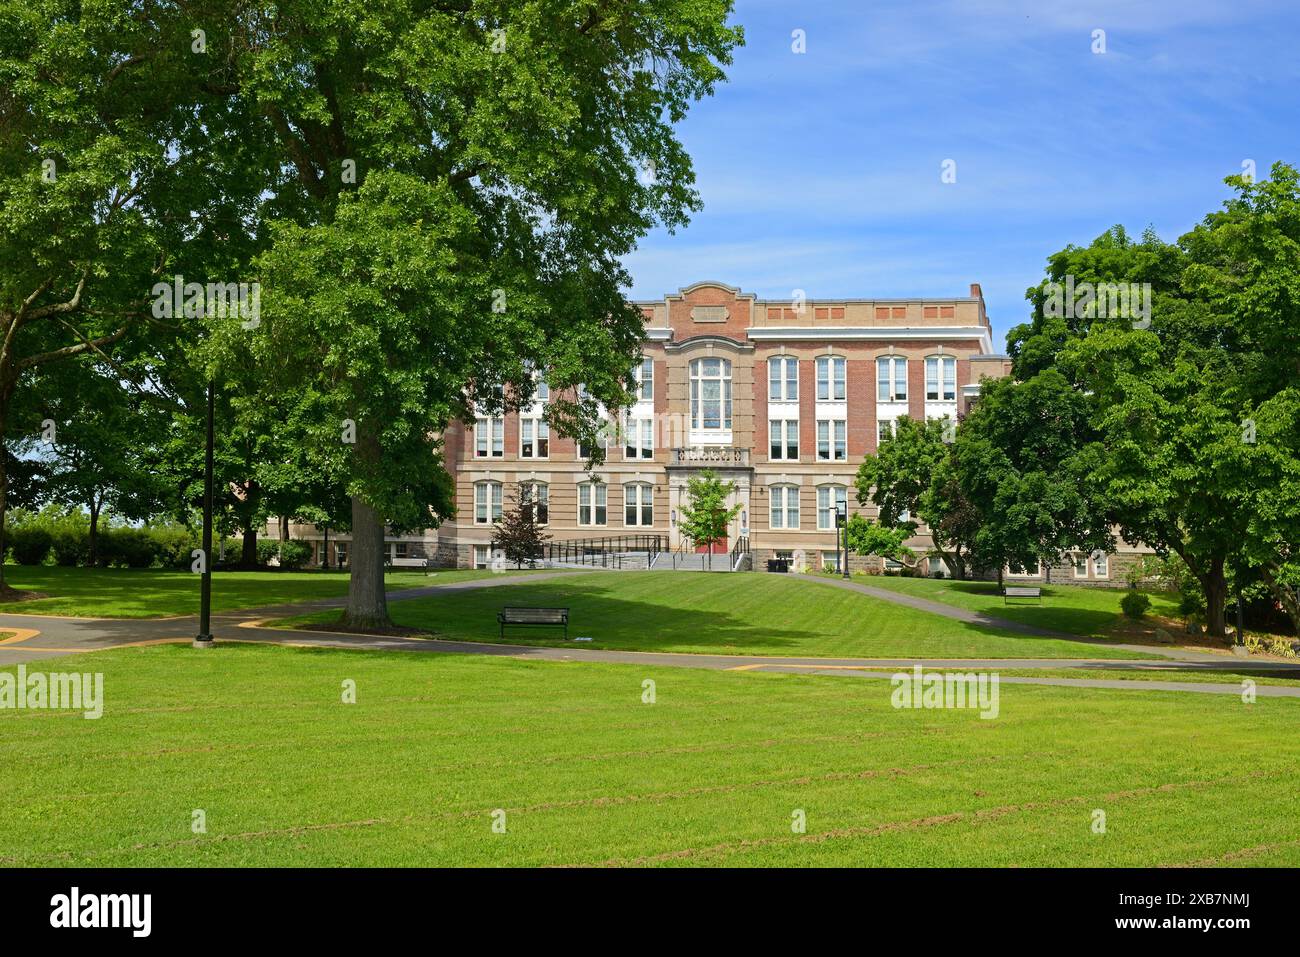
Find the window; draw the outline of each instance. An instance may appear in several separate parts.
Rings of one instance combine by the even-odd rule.
[[[907,361],[904,357],[894,356],[877,358],[878,402],[907,401]]]
[[[475,516],[474,520],[476,524],[487,524],[501,520],[502,515],[502,485],[498,482],[487,481],[475,483]]]
[[[534,511],[534,518],[537,524],[546,525],[549,521],[549,487],[546,483],[532,482],[520,484],[520,500],[521,504],[532,502]]]
[[[797,420],[773,420],[769,422],[770,440],[770,460],[797,460],[799,456],[798,428],[799,424]]]
[[[817,399],[821,401],[834,401],[845,400],[846,396],[845,361],[843,357],[823,356],[816,359]]]
[[[846,446],[846,420],[817,420],[817,460],[843,460],[847,459]]]
[[[475,457],[502,457],[504,453],[503,441],[504,433],[504,419],[500,417],[478,418],[475,427]]]
[[[1072,560],[1074,577],[1080,579],[1087,578],[1088,572],[1088,560],[1083,554],[1075,554]]]
[[[625,442],[624,459],[653,459],[653,420],[649,418],[636,419],[629,417],[626,421],[624,430]]]
[[[929,572],[931,576],[937,576],[942,577],[945,570],[945,566],[943,560],[937,557],[931,557],[929,560]]]
[[[477,569],[489,569],[491,566],[492,555],[490,546],[486,545],[474,545],[474,567]]]
[[[951,356],[927,357],[925,361],[926,377],[926,401],[956,401],[956,358]]]
[[[579,484],[578,488],[579,496],[578,521],[579,525],[598,526],[605,526],[607,522],[607,487],[604,483],[591,482]]]
[[[630,484],[624,486],[625,512],[625,526],[653,526],[653,486],[646,484]]]
[[[1008,577],[1030,578],[1042,576],[1042,564],[1040,559],[1033,567],[1024,568],[1013,566],[1007,566],[1006,573]]]
[[[878,445],[893,437],[895,433],[894,420],[878,420]]]
[[[798,529],[799,523],[798,486],[773,486],[770,491],[770,526],[775,529],[785,528],[790,529]]]
[[[798,361],[795,357],[782,356],[769,359],[769,401],[798,401]]]
[[[395,542],[393,545],[393,559],[395,560],[408,558],[408,543],[404,542]]]
[[[822,571],[839,572],[840,568],[840,553],[837,551],[821,551],[821,559]]]
[[[640,363],[631,370],[630,376],[634,393],[639,400],[653,400],[653,359],[643,357]]]
[[[343,542],[339,542],[335,544],[335,553],[336,565],[341,568],[348,564],[348,553],[349,543]]]
[[[549,456],[549,425],[544,419],[536,418],[521,418],[520,423],[520,458],[545,458]]]
[[[823,530],[834,529],[836,525],[835,519],[838,511],[846,509],[846,488],[842,486],[822,486],[817,489],[817,528]]]
[[[690,390],[691,428],[703,430],[729,430],[732,426],[732,398],[731,361],[723,359],[710,357],[694,360],[690,366]]]
[[[1093,557],[1093,567],[1094,577],[1098,579],[1108,579],[1108,556],[1099,553]]]

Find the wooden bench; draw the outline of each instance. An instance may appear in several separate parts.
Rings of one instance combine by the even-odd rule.
[[[1013,597],[1020,598],[1032,598],[1037,599],[1041,605],[1041,588],[1037,586],[1017,586],[1004,588],[1004,605],[1008,603],[1008,599]]]
[[[568,625],[569,611],[568,607],[558,608],[534,607],[503,607],[497,617],[500,627],[500,635],[503,639],[506,625],[532,626],[563,626],[565,639],[568,640]]]

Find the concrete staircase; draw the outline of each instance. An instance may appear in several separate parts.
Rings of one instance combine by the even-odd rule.
[[[711,568],[709,562],[710,556],[704,553],[686,552],[680,552],[673,555],[665,555],[661,556],[655,567],[660,570],[732,572],[731,562],[730,554],[712,554]]]

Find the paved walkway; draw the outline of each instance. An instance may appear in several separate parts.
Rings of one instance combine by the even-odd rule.
[[[746,672],[761,671],[888,679],[892,672],[866,669],[948,668],[972,671],[1084,668],[1090,670],[1135,671],[1188,670],[1300,677],[1300,662],[1248,660],[1189,650],[1132,645],[1110,645],[1158,655],[1164,660],[1071,659],[974,659],[836,658],[690,654],[589,649],[576,646],[549,647],[360,635],[257,627],[260,621],[344,606],[345,597],[242,610],[213,616],[212,631],[218,640],[358,650],[489,655],[553,661],[589,661],[659,667],[683,667]],[[190,641],[197,630],[197,618],[131,620],[48,617],[0,614],[0,631],[15,632],[13,637],[0,642],[0,665],[46,661],[66,655],[130,646]],[[1082,644],[1099,643],[852,582],[815,576],[797,576],[805,580],[861,592],[865,595],[957,620],[1037,636],[1068,639]],[[1241,694],[1241,683],[1209,683],[1154,680],[1002,677],[1001,682],[1075,687]],[[438,594],[545,580],[568,573],[496,577],[389,592],[389,602]],[[1300,697],[1300,680],[1295,687],[1258,685],[1258,696]]]

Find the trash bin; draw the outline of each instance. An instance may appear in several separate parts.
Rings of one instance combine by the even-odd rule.
[[[769,559],[767,562],[767,572],[788,573],[789,569],[789,559]]]

